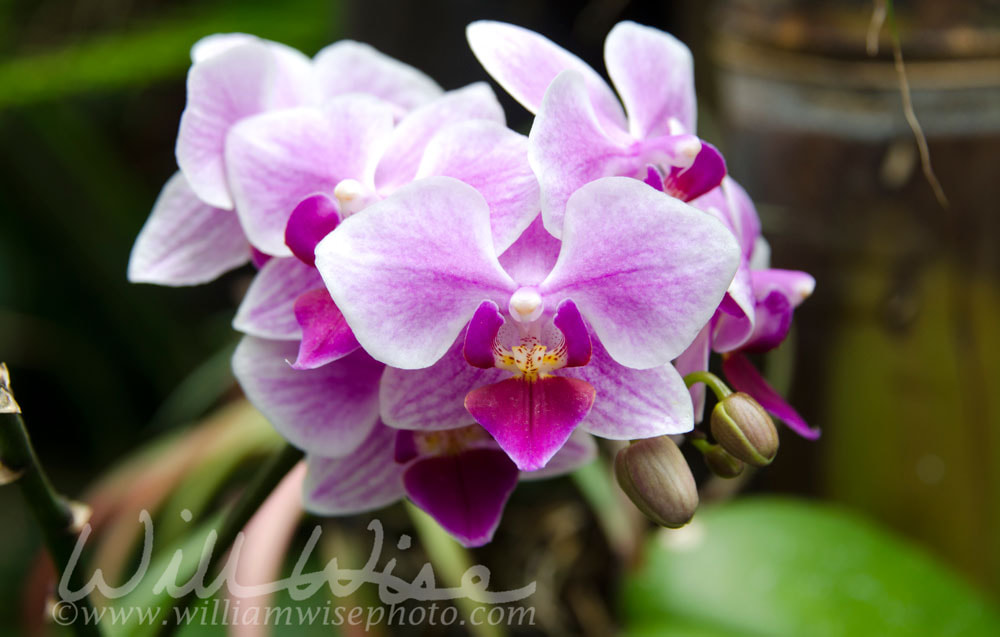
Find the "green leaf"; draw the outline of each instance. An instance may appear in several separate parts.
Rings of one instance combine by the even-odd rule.
[[[778,498],[749,498],[700,511],[690,526],[674,531],[662,530],[653,537],[636,572],[628,576],[623,593],[623,607],[630,635],[817,637],[831,636],[1000,635],[1000,616],[972,588],[914,546],[849,512],[814,503]]]

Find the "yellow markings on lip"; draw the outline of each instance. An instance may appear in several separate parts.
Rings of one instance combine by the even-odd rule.
[[[534,337],[523,338],[521,344],[508,349],[495,346],[495,365],[499,368],[512,372],[516,377],[526,381],[532,382],[545,377],[552,371],[565,366],[566,362],[566,350],[563,345],[551,351]]]

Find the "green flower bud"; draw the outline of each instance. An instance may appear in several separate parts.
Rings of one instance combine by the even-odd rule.
[[[754,466],[761,467],[769,465],[776,455],[779,444],[779,437],[773,421],[760,404],[750,396],[742,392],[737,392],[723,398],[716,406],[711,415],[711,432],[723,449],[736,458]]]
[[[688,523],[698,507],[698,493],[693,475],[677,445],[667,435],[637,441],[619,451],[615,459],[615,472],[618,483],[640,511],[654,522],[665,527],[678,528]]]

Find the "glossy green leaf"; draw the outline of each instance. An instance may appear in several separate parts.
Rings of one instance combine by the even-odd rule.
[[[787,637],[954,635],[1000,635],[1000,617],[976,591],[913,545],[851,513],[810,502],[773,498],[749,498],[700,511],[691,525],[677,531],[658,531],[648,545],[639,567],[626,581],[622,601],[630,635],[756,636]]]

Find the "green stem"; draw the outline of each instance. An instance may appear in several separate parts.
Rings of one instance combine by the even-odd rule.
[[[237,537],[273,490],[302,458],[304,454],[301,450],[287,444],[273,456],[256,476],[224,519],[218,533],[206,571],[207,575],[212,576]],[[196,601],[197,597],[193,592],[175,602],[173,609],[185,609]],[[168,622],[159,633],[164,636],[171,635],[180,627],[178,623]],[[178,617],[178,610],[172,610],[169,616]]]
[[[687,374],[683,379],[688,388],[700,382],[703,383],[712,390],[717,399],[721,400],[732,393],[731,389],[717,376],[707,371],[698,371]]]
[[[708,452],[718,446],[703,438],[697,438],[689,437],[688,440],[691,444],[703,454]]]
[[[63,577],[70,562],[79,532],[75,527],[73,513],[68,501],[57,493],[37,457],[17,404],[6,382],[8,377],[6,366],[0,363],[0,420],[0,463],[11,477],[15,478],[28,506],[41,529],[44,541],[56,567],[58,576]],[[101,632],[95,620],[96,615],[90,599],[86,596],[74,603],[78,611],[77,618],[71,625],[76,635],[85,636],[100,636]],[[68,585],[71,590],[82,590],[84,586],[79,570],[75,569],[70,573]]]

